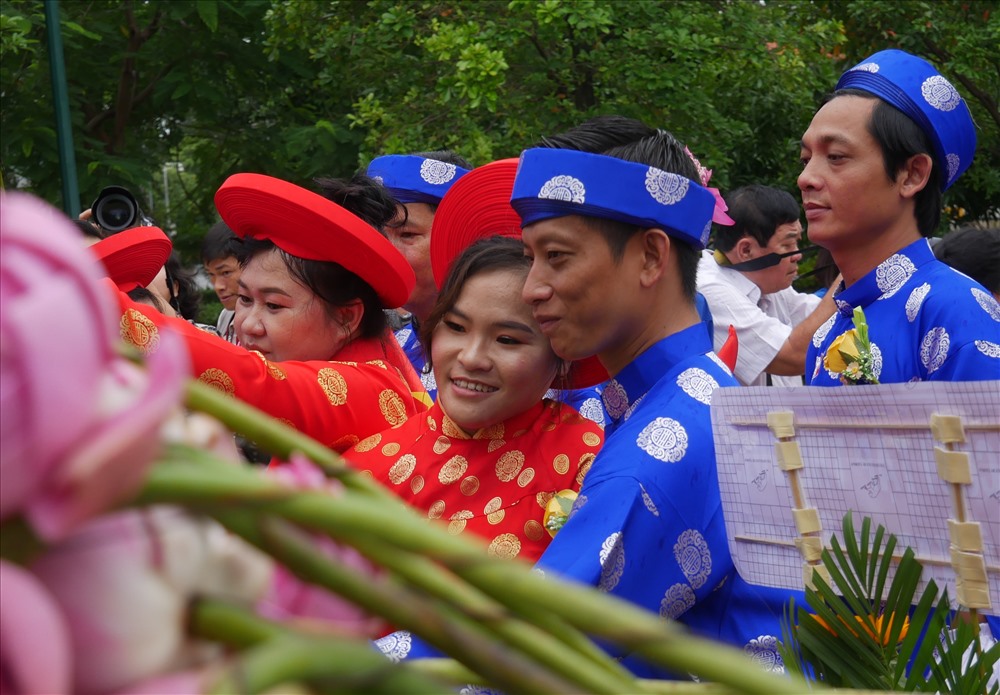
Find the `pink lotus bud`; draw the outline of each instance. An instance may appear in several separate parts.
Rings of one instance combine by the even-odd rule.
[[[104,516],[83,527],[39,558],[31,568],[60,606],[68,624],[74,664],[73,692],[105,694],[169,671],[196,666],[192,659],[205,659],[205,652],[193,648],[185,629],[188,604],[194,596],[213,593],[221,598],[240,600],[250,605],[258,600],[270,577],[270,562],[264,561],[267,570],[262,574],[259,568],[260,554],[244,546],[251,559],[244,567],[257,578],[248,587],[236,582],[225,590],[220,589],[218,543],[210,538],[212,529],[221,531],[213,522],[197,519],[174,507],[158,507]],[[229,564],[229,576],[240,572],[241,564],[229,557],[221,561]]]
[[[0,560],[0,667],[0,695],[70,693],[70,641],[65,620],[55,601],[32,574],[19,567]]]
[[[64,537],[78,524],[131,496],[139,486],[158,449],[158,429],[168,412],[177,406],[189,365],[183,342],[176,335],[161,330],[161,347],[143,370],[117,355],[118,333],[116,303],[103,283],[96,258],[83,246],[79,234],[61,213],[41,201],[20,193],[1,193],[0,198],[0,438],[0,519],[23,511],[38,534],[49,541]]]

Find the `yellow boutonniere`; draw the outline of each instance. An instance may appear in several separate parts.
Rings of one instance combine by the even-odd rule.
[[[543,525],[553,538],[566,522],[574,503],[578,496],[577,492],[569,489],[565,489],[555,494],[546,505],[543,518]]]
[[[840,375],[841,382],[845,384],[879,384],[875,371],[871,344],[868,335],[868,328],[862,307],[855,307],[853,317],[854,327],[837,337],[829,347],[824,357],[824,365],[829,371]]]

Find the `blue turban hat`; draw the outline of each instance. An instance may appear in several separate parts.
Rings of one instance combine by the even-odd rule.
[[[386,155],[375,158],[368,166],[366,174],[388,188],[396,200],[401,203],[419,202],[434,205],[439,204],[444,195],[458,179],[468,173],[468,170],[449,163],[413,155]]]
[[[900,50],[892,49],[876,53],[844,73],[837,84],[837,89],[855,89],[867,92],[881,99],[898,109],[915,122],[931,141],[935,162],[942,172],[941,191],[949,188],[972,163],[976,145],[975,127],[967,104],[955,88],[935,67],[925,60]]]

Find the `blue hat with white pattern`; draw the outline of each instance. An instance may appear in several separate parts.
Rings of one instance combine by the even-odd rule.
[[[857,89],[873,94],[900,110],[918,125],[931,141],[936,164],[941,168],[941,191],[949,188],[972,163],[976,145],[975,127],[967,104],[952,84],[931,64],[923,59],[900,50],[892,49],[875,53],[843,74],[837,84],[837,89]]]
[[[449,163],[413,155],[387,155],[375,158],[369,165],[366,172],[368,176],[374,179],[389,189],[393,196],[400,203],[420,202],[435,205],[439,203],[445,194],[458,179],[468,173],[468,170]]]
[[[522,153],[510,203],[522,219],[522,227],[550,218],[575,215],[608,219],[647,228],[659,228],[699,249],[705,248],[709,236],[716,199],[708,189],[686,177],[653,167],[608,156],[555,148],[532,148]]]

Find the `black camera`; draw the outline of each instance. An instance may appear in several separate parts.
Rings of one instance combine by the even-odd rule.
[[[119,186],[107,186],[101,190],[91,207],[93,219],[101,228],[111,233],[116,233],[135,226],[153,226],[153,221],[143,213],[135,197],[126,188]]]

